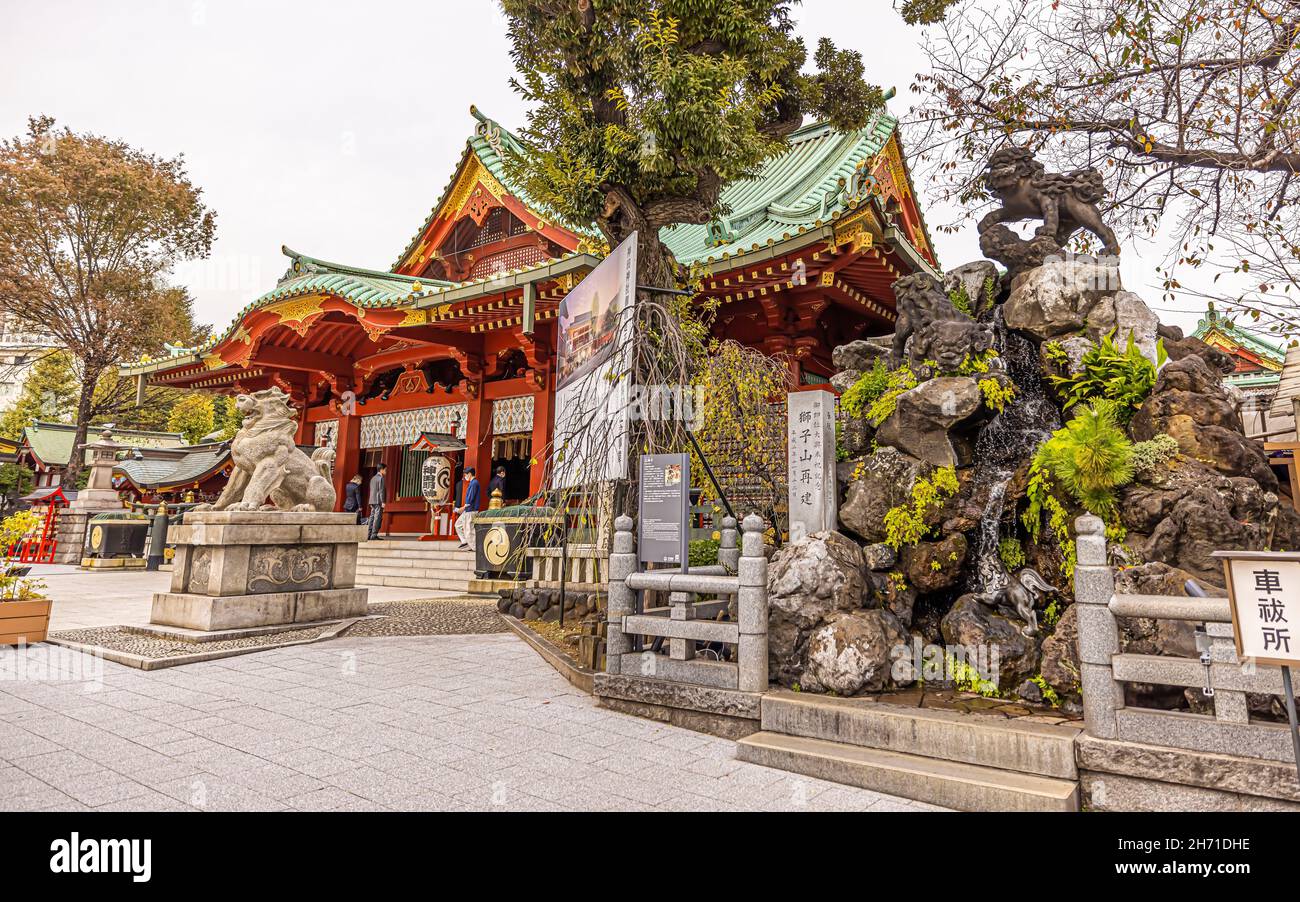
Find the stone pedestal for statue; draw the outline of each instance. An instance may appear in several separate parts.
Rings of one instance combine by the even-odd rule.
[[[176,547],[171,592],[154,594],[151,623],[207,631],[323,621],[366,615],[369,590],[354,586],[358,543],[366,539],[366,526],[357,524],[353,513],[274,511],[207,511],[187,513],[182,524],[168,532]]]

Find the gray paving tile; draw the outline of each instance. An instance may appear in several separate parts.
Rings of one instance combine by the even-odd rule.
[[[623,810],[919,810],[925,806],[736,761],[731,742],[599,708],[559,677],[516,636],[504,635],[341,640],[147,673],[105,662],[102,691],[88,694],[75,684],[14,681],[0,685],[0,810],[436,810],[499,811]],[[350,672],[339,666],[345,656],[356,665]]]

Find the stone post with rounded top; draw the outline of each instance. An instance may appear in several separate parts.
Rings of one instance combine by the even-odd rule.
[[[609,557],[606,638],[606,673],[620,674],[621,656],[630,650],[627,639],[623,632],[623,617],[635,612],[635,591],[626,585],[626,580],[637,568],[636,540],[633,531],[634,521],[626,514],[615,519],[612,548]]]
[[[763,520],[754,513],[744,518],[741,552],[737,567],[739,587],[737,600],[738,616],[738,690],[746,692],[765,692],[768,687],[768,637],[767,563],[763,535]]]
[[[1081,691],[1087,732],[1092,736],[1105,739],[1117,739],[1116,711],[1124,705],[1122,686],[1114,680],[1112,657],[1119,652],[1119,634],[1116,619],[1109,606],[1114,593],[1114,577],[1107,560],[1107,545],[1104,522],[1094,515],[1085,515],[1075,520],[1077,557],[1074,575]]]
[[[718,557],[718,563],[724,567],[728,573],[736,574],[741,553],[738,543],[737,519],[731,516],[724,516],[721,521],[720,539]]]

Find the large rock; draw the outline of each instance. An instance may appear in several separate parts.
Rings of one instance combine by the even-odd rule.
[[[963,533],[957,532],[949,535],[939,542],[922,542],[904,547],[901,554],[902,570],[908,581],[923,593],[935,592],[955,585],[963,575],[963,567],[968,551],[968,541]]]
[[[856,462],[842,464],[836,471],[848,473],[848,489],[838,512],[841,526],[868,543],[878,543],[885,539],[884,518],[890,509],[909,501],[914,484],[918,478],[927,475],[930,469],[926,464],[892,447],[883,447],[872,454]]]
[[[835,347],[832,352],[832,363],[838,372],[855,371],[859,373],[872,369],[876,360],[888,358],[890,349],[889,344],[890,336],[883,339],[860,339]]]
[[[1213,370],[1226,374],[1233,372],[1235,368],[1235,359],[1225,352],[1206,343],[1198,338],[1185,336],[1180,327],[1161,323],[1157,328],[1157,334],[1163,341],[1165,350],[1170,361],[1176,362],[1188,356],[1198,356]]]
[[[1144,559],[1181,568],[1197,578],[1219,586],[1222,582],[1222,565],[1211,556],[1214,550],[1253,549],[1264,547],[1271,522],[1277,515],[1278,497],[1249,477],[1225,477],[1201,462],[1180,456],[1170,467],[1157,468],[1123,490],[1119,506],[1121,521],[1130,531],[1130,543],[1140,546]]]
[[[1113,331],[1115,343],[1121,348],[1125,348],[1130,334],[1139,349],[1153,363],[1157,363],[1158,317],[1139,296],[1131,292],[1120,290],[1112,296],[1103,298],[1093,307],[1087,318],[1088,332],[1094,339]]]
[[[877,430],[876,439],[879,444],[892,446],[936,467],[954,467],[962,463],[949,435],[953,427],[972,418],[982,409],[983,397],[975,378],[961,376],[934,378],[898,396],[896,410]]]
[[[1080,695],[1080,662],[1078,652],[1078,632],[1077,605],[1071,604],[1065,610],[1058,621],[1052,634],[1042,641],[1040,671],[1042,678],[1063,698],[1074,697]]]
[[[1134,416],[1130,428],[1135,440],[1147,440],[1163,433],[1175,438],[1184,454],[1209,463],[1223,475],[1250,477],[1269,491],[1277,491],[1278,482],[1261,447],[1242,433],[1237,404],[1224,388],[1220,375],[1201,356],[1190,354],[1163,367],[1150,396]]]
[[[1040,349],[1040,364],[1043,372],[1049,375],[1064,377],[1074,376],[1084,371],[1083,358],[1098,345],[1087,337],[1079,335],[1074,335],[1054,340],[1053,344],[1064,354],[1064,361],[1060,363],[1052,359],[1048,352],[1051,345],[1044,343]]]
[[[1007,327],[1025,332],[1041,340],[1079,332],[1090,326],[1089,319],[1098,303],[1120,291],[1118,271],[1116,267],[1080,259],[1056,259],[1022,273],[1013,279],[1009,296],[1003,307],[1004,321]],[[1113,302],[1108,316],[1115,318]]]
[[[841,695],[853,695],[863,691],[880,691],[897,687],[891,672],[896,648],[908,645],[909,637],[902,624],[889,611],[876,609],[833,614],[813,632],[808,641],[807,665],[800,682],[800,688],[811,691],[832,691]]]
[[[979,260],[962,265],[946,272],[943,281],[943,289],[951,298],[956,292],[964,291],[969,302],[971,314],[978,318],[990,308],[986,286],[991,279],[993,288],[993,298],[995,303],[999,291],[1001,274],[996,265],[989,260]]]
[[[1122,651],[1139,654],[1149,654],[1185,657],[1197,657],[1194,624],[1186,621],[1144,618],[1119,618],[1119,625]],[[1138,566],[1126,568],[1117,574],[1115,584],[1116,594],[1159,595],[1181,597],[1187,595],[1185,584],[1194,574],[1158,561],[1151,561]],[[1197,579],[1214,594],[1219,585],[1208,585],[1205,579]]]
[[[981,603],[972,593],[961,596],[941,621],[942,634],[947,644],[965,646],[967,660],[976,660],[981,653],[988,655],[990,660],[995,652],[998,664],[998,687],[1002,690],[1012,690],[1026,679],[1037,674],[1039,670],[1039,650],[1037,641],[1021,632],[1025,625],[1002,615]]]
[[[769,654],[771,671],[775,679],[787,686],[798,679],[803,667],[803,657],[809,633],[832,613],[855,610],[871,602],[867,592],[866,571],[860,547],[850,539],[835,532],[818,532],[786,545],[773,556],[768,574],[769,616]]]

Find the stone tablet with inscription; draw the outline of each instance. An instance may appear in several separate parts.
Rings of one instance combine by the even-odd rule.
[[[788,428],[787,438],[788,472],[789,537],[793,542],[811,533],[835,529],[837,521],[837,492],[835,474],[835,394],[824,389],[789,393],[787,406]]]

